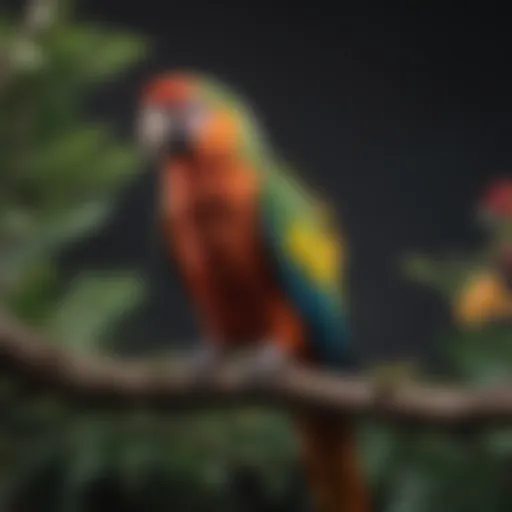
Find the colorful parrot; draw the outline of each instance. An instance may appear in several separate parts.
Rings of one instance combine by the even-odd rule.
[[[492,182],[485,191],[478,205],[478,213],[489,238],[489,253],[486,258],[489,262],[484,269],[472,275],[468,280],[457,301],[455,311],[455,317],[460,325],[469,328],[477,328],[493,323],[511,322],[512,318],[512,178],[501,178]]]
[[[294,360],[321,367],[353,368],[354,358],[348,337],[345,280],[347,255],[344,240],[335,229],[327,208],[312,194],[272,152],[251,111],[237,94],[212,78],[186,72],[165,74],[152,79],[143,91],[139,111],[139,136],[143,145],[156,160],[159,167],[159,224],[169,259],[175,262],[198,314],[205,340],[193,361],[198,376],[207,375],[230,349],[249,344],[257,348],[252,367],[255,376],[264,379],[279,372],[287,361]],[[370,509],[352,425],[340,418],[308,414],[295,418],[302,443],[305,464],[311,481],[320,512],[362,512]]]

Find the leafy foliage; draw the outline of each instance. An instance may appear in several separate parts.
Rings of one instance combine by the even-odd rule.
[[[0,15],[0,37],[14,70],[7,82],[0,85],[0,282],[2,303],[19,317],[77,352],[113,351],[118,326],[142,301],[145,293],[142,278],[134,271],[83,270],[65,280],[58,258],[67,250],[102,227],[116,208],[116,198],[141,167],[137,152],[130,145],[118,140],[109,124],[87,121],[86,103],[95,86],[119,76],[146,53],[146,42],[132,34],[75,21],[72,16],[71,2],[61,0],[54,26],[37,41],[21,38],[17,20],[4,14]],[[11,504],[24,509],[41,511],[132,510],[243,510],[247,500],[285,510],[284,496],[289,493],[295,449],[283,416],[251,410],[222,413],[164,417],[141,413],[101,414],[93,411],[69,410],[50,397],[27,402],[15,382],[1,382],[0,391],[0,509]],[[240,486],[254,488],[237,493]]]
[[[512,453],[511,449],[512,431],[509,427],[499,429],[482,427],[466,432],[445,433],[435,432],[421,432],[416,435],[412,444],[405,442],[403,437],[396,438],[394,442],[402,446],[409,444],[411,449],[405,459],[405,468],[396,473],[402,480],[401,484],[390,486],[394,490],[390,496],[389,510],[429,510],[456,512],[461,511],[481,512],[485,511],[500,512],[509,510],[512,502],[512,490],[511,481]],[[512,370],[512,326],[502,324],[490,323],[477,329],[465,329],[453,326],[440,333],[436,345],[448,369],[444,378],[462,383],[474,388],[499,385],[509,381]],[[449,306],[454,306],[463,285],[477,273],[489,268],[490,262],[480,255],[460,255],[456,257],[432,258],[425,256],[415,256],[405,260],[404,271],[409,278],[437,292],[448,301]]]

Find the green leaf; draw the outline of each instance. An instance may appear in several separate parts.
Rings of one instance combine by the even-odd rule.
[[[31,227],[33,228],[35,220],[33,214],[25,208],[21,208],[15,205],[7,205],[7,203],[0,213],[0,243],[2,247],[6,247],[7,245],[21,240],[29,235]]]
[[[417,283],[439,292],[442,296],[448,299],[452,299],[457,295],[469,276],[482,267],[484,261],[482,255],[477,255],[473,258],[469,258],[459,254],[450,254],[440,258],[433,258],[417,254],[410,254],[401,259],[400,266],[406,278]]]
[[[15,26],[12,21],[11,16],[0,7],[0,46],[4,45],[12,36],[15,32]]]
[[[99,190],[110,189],[124,185],[127,179],[132,177],[142,168],[141,163],[140,156],[135,149],[127,146],[119,146],[117,147],[112,147],[100,154],[96,164],[93,166],[95,178],[95,185]]]
[[[84,273],[73,281],[69,291],[57,305],[55,314],[48,321],[47,328],[53,335],[64,342],[67,347],[72,347],[82,351],[90,351],[97,348],[105,340],[105,336],[110,333],[115,323],[142,300],[144,290],[142,279],[134,274],[113,276],[97,274],[88,274]]]
[[[130,67],[144,57],[147,51],[147,47],[144,40],[132,34],[128,34],[118,31],[106,33],[97,27],[89,25],[79,25],[72,28],[62,27],[55,31],[49,44],[49,48],[56,70],[60,70],[63,78],[73,76],[75,81],[103,81]]]
[[[431,477],[427,471],[409,467],[399,477],[392,496],[388,505],[385,509],[386,512],[430,512],[434,510],[437,512],[448,512],[446,508],[438,507],[432,508],[429,498],[432,491]]]
[[[41,217],[24,239],[24,240],[12,246],[3,248],[0,257],[0,275],[17,274],[24,271],[27,265],[31,264],[39,258],[44,258],[55,253],[70,244],[89,234],[105,220],[112,210],[112,202],[107,200],[92,201],[69,210],[58,212]]]
[[[47,191],[40,201],[44,204],[65,206],[84,198],[116,190],[125,183],[127,179],[134,175],[136,170],[141,169],[139,155],[134,148],[115,143],[110,132],[103,126],[94,125],[83,127],[43,145],[40,150],[31,155],[25,175],[18,177],[19,181],[28,182],[33,189]]]
[[[512,428],[505,428],[495,429],[489,432],[483,434],[483,440],[485,447],[493,457],[496,457],[496,460],[503,460],[507,461],[512,460]]]
[[[99,37],[97,42],[99,53],[95,55],[90,64],[88,71],[89,76],[96,79],[100,78],[103,79],[107,78],[122,71],[136,63],[146,54],[146,46],[143,40],[132,35],[119,34],[111,34],[106,37]]]
[[[68,483],[77,488],[83,487],[87,481],[100,472],[105,463],[103,452],[106,425],[102,425],[93,419],[84,418],[77,422],[72,429],[71,446],[70,446],[72,458],[69,465],[69,470],[67,476]]]
[[[375,426],[367,425],[361,432],[361,437],[365,464],[370,480],[376,485],[385,476],[389,475],[390,467],[394,460],[393,456],[397,446],[396,436],[390,429],[383,426]]]
[[[440,344],[443,352],[452,365],[458,377],[472,384],[481,386],[494,384],[507,381],[512,371],[512,331],[509,327],[496,325],[477,330],[451,333],[445,336]]]
[[[23,274],[21,282],[5,298],[11,311],[19,318],[27,321],[32,324],[42,321],[51,311],[55,301],[58,279],[55,267],[49,263],[41,262],[27,269],[27,271]]]
[[[29,165],[30,173],[27,177],[33,180],[58,180],[67,179],[80,180],[80,174],[84,174],[84,160],[86,165],[111,139],[110,133],[105,126],[94,125],[90,126],[85,125],[67,133],[61,134],[50,141],[45,142],[39,150],[34,152],[30,156],[30,161]]]

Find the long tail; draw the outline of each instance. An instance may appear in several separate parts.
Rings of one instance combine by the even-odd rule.
[[[351,424],[339,417],[327,416],[309,415],[295,418],[296,427],[301,445],[303,460],[318,512],[370,512],[372,508],[370,497],[363,475],[360,453],[356,445],[355,433]]]

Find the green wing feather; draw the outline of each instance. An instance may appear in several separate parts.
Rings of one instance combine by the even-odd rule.
[[[299,183],[279,168],[265,175],[261,199],[262,227],[268,250],[275,265],[276,276],[286,296],[300,313],[309,332],[314,351],[319,360],[327,364],[347,366],[354,362],[351,348],[348,339],[348,322],[345,289],[343,281],[345,249],[338,233],[334,231],[322,206],[307,189],[301,187]]]

